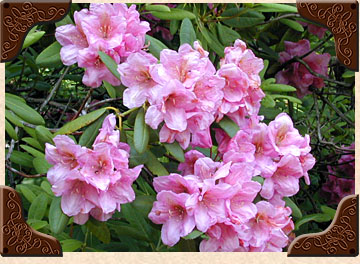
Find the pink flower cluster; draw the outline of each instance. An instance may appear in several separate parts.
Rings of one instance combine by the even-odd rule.
[[[116,123],[116,116],[112,114],[106,117],[99,134],[96,138],[92,150],[75,144],[73,140],[64,135],[59,135],[54,138],[55,147],[47,142],[45,152],[47,161],[54,166],[48,170],[47,177],[52,186],[52,190],[56,196],[62,196],[61,203],[61,207],[64,213],[69,216],[74,216],[74,222],[78,224],[83,224],[89,219],[89,214],[96,219],[102,221],[108,220],[116,210],[120,211],[120,205],[126,203],[132,202],[136,197],[131,185],[139,175],[143,165],[130,169],[128,166],[130,147],[125,143],[120,142],[120,134],[118,130],[114,130]]]
[[[85,74],[83,78],[83,83],[88,86],[93,87],[99,87],[104,80],[113,85],[120,85],[120,81],[108,70],[98,55],[98,51],[106,52],[118,64],[126,59],[130,54],[140,51],[144,45],[146,32],[150,30],[149,23],[140,21],[139,14],[136,10],[136,6],[132,5],[128,8],[126,4],[122,3],[111,4],[105,3],[103,4],[90,4],[89,10],[83,9],[74,13],[75,25],[70,24],[58,27],[55,34],[56,39],[62,46],[60,53],[62,61],[66,65],[71,65],[77,62],[79,67],[86,68]]]
[[[184,44],[179,48],[178,52],[167,49],[162,50],[160,56],[160,63],[151,55],[144,52],[133,53],[118,68],[122,83],[128,87],[124,92],[124,105],[130,108],[141,106],[147,101],[150,105],[145,116],[146,122],[152,129],[157,129],[160,123],[164,122],[159,134],[161,142],[171,143],[177,140],[183,149],[187,148],[191,142],[192,146],[208,148],[212,146],[210,131],[210,126],[215,120],[220,121],[226,114],[240,126],[248,126],[257,116],[260,106],[260,100],[265,96],[260,87],[259,73],[263,68],[263,61],[255,56],[251,50],[246,48],[246,44],[240,40],[236,40],[234,47],[225,48],[225,56],[221,61],[221,66],[218,72],[208,57],[208,53],[202,48],[198,42],[194,42],[194,49],[188,44]]]
[[[320,39],[322,39],[323,38],[325,34],[328,29],[324,27],[315,25],[315,24],[303,22],[301,21],[297,21],[303,26],[307,26],[307,29],[311,34],[315,35]]]
[[[338,162],[338,164],[333,166],[328,166],[329,175],[325,184],[323,185],[322,190],[324,194],[328,199],[328,204],[338,204],[344,196],[350,195],[355,193],[355,154],[348,154],[342,155]],[[351,150],[355,150],[355,143],[353,143],[347,147],[342,147]]]
[[[267,201],[254,202],[255,198],[261,189],[261,184],[252,180],[254,169],[251,164],[244,162],[216,162],[193,149],[185,154],[185,162],[178,166],[183,175],[175,174],[154,178],[154,188],[158,193],[149,217],[155,224],[163,224],[161,235],[164,244],[172,246],[178,242],[180,238],[186,236],[196,228],[208,235],[209,239],[201,242],[199,251],[281,251],[283,247],[286,247],[289,241],[288,235],[294,227],[290,216],[291,209],[282,205],[277,205]]]
[[[281,71],[276,74],[276,79],[277,83],[291,85],[297,88],[297,96],[301,98],[308,94],[310,94],[309,87],[312,86],[319,89],[324,87],[324,80],[321,78],[315,76],[308,71],[304,65],[299,62],[295,62],[291,64],[285,69]],[[283,63],[290,60],[295,56],[301,56],[305,54],[310,51],[310,43],[307,39],[303,39],[295,43],[296,42],[285,41],[285,51],[279,53],[280,57],[280,62]],[[331,56],[331,55],[327,53],[321,54],[316,54],[314,51],[307,56],[302,59],[314,72],[328,77],[328,66]]]

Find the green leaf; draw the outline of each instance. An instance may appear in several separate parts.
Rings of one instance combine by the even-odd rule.
[[[24,49],[35,43],[40,40],[45,33],[45,31],[36,31],[37,27],[38,26],[36,26],[32,28],[26,36],[26,37],[23,44],[22,49]]]
[[[289,85],[279,84],[264,84],[266,85],[261,85],[261,87],[263,91],[278,92],[293,92],[297,90],[295,87]]]
[[[34,230],[38,230],[48,225],[49,224],[45,221],[41,221],[36,219],[29,219],[26,221]]]
[[[230,46],[233,42],[234,44],[235,40],[240,39],[240,37],[239,33],[232,29],[228,27],[221,24],[222,23],[217,23],[217,28],[219,36],[219,38],[221,42],[224,46]]]
[[[25,150],[25,151],[29,153],[35,157],[37,157],[44,158],[45,156],[45,154],[29,146],[25,145],[22,145],[21,143],[20,147]]]
[[[140,154],[144,153],[147,148],[147,147],[149,140],[149,130],[148,126],[145,122],[145,115],[144,110],[142,107],[138,112],[135,120],[134,131],[134,144],[136,151]]]
[[[160,5],[146,4],[145,7],[146,10],[151,11],[167,12],[171,12],[170,8],[168,6],[164,5]]]
[[[159,59],[160,58],[160,54],[161,50],[166,49],[168,49],[168,47],[160,41],[155,38],[152,37],[148,35],[146,35],[145,38],[146,38],[146,42],[150,42],[149,51],[149,52],[157,58]]]
[[[164,143],[164,145],[167,151],[179,161],[181,162],[185,162],[184,153],[183,149],[181,147],[178,142],[173,142],[175,143],[167,144],[169,143]]]
[[[102,126],[104,120],[106,116],[105,113],[102,116],[86,128],[81,136],[80,135],[79,143],[81,146],[85,146],[86,147],[91,148],[92,145],[99,132],[99,130]]]
[[[35,198],[33,202],[32,202],[28,212],[28,217],[29,219],[33,219],[42,220],[45,215],[45,214],[47,207],[47,197],[45,194],[41,194]]]
[[[231,138],[234,137],[239,130],[239,126],[233,121],[229,118],[225,116],[219,123],[219,125]]]
[[[114,222],[109,222],[107,223],[109,226],[110,230],[115,232],[118,237],[128,236],[138,240],[147,241],[147,239],[145,235],[139,230],[138,229],[133,227],[128,224],[120,222],[112,223]]]
[[[295,21],[290,19],[280,19],[279,21],[284,24],[297,31],[302,32],[304,31],[304,29],[302,25]]]
[[[252,27],[264,21],[265,17],[261,13],[254,11],[250,11],[249,9],[239,8],[233,8],[226,10],[222,13],[222,17],[232,17],[238,15],[238,17],[236,17],[229,19],[224,19],[223,23],[229,26],[239,28],[245,28]]]
[[[21,121],[23,121],[20,118],[11,111],[6,109],[5,111],[5,115],[6,119],[10,121],[10,122],[16,126],[23,128],[24,126]]]
[[[342,75],[343,78],[350,78],[355,77],[355,72],[353,71],[346,70]]]
[[[260,176],[256,176],[252,178],[252,182],[253,181],[259,182],[262,186],[264,182],[264,178]]]
[[[7,133],[10,137],[16,141],[18,140],[18,137],[16,132],[12,125],[6,120],[8,119],[5,119],[5,129]]]
[[[200,23],[200,29],[201,33],[206,40],[208,44],[209,49],[210,48],[217,53],[220,57],[224,57],[224,48],[215,35],[202,25]]]
[[[36,196],[26,185],[22,184],[21,185],[17,185],[17,188],[30,203],[33,203],[36,198]]]
[[[203,233],[203,232],[196,230],[193,231],[189,234],[186,236],[182,238],[186,240],[191,240],[196,239],[196,238],[201,236]]]
[[[273,98],[268,94],[266,94],[264,98],[261,100],[261,104],[262,106],[270,108],[275,107],[276,104]]]
[[[12,162],[29,168],[33,167],[33,162],[32,164],[33,159],[34,158],[30,155],[26,153],[20,152],[22,151],[13,150],[12,154],[11,152],[10,161]],[[7,155],[7,151],[6,149],[6,153]]]
[[[297,219],[302,218],[302,213],[300,209],[299,210],[298,206],[292,201],[293,200],[287,197],[284,197],[283,199],[285,202],[286,206],[290,207],[292,210],[292,216]]]
[[[78,249],[82,247],[83,244],[84,243],[78,240],[72,239],[61,240],[60,242],[62,249],[63,252],[73,252]]]
[[[288,101],[299,104],[302,104],[302,101],[297,98],[290,96],[282,95],[274,94],[269,95],[274,99],[279,98],[287,99]]]
[[[33,159],[33,165],[38,174],[46,174],[48,170],[52,167],[52,165],[48,163],[46,159],[43,157],[37,157]]]
[[[146,153],[145,151],[147,158],[147,162],[146,160],[145,164],[150,171],[154,174],[158,176],[162,176],[169,175],[169,173],[166,169],[159,161],[153,153],[149,150]]]
[[[182,20],[185,18],[191,19],[195,19],[196,16],[192,13],[188,11],[181,9],[170,9],[170,12],[163,12],[155,11],[151,11],[151,14],[158,18],[159,18],[163,20]]]
[[[51,68],[58,67],[56,66],[62,65],[62,63],[60,55],[60,49],[63,47],[56,41],[53,43],[41,52],[37,57],[35,61],[38,66],[46,68],[46,67]]]
[[[176,34],[178,30],[180,25],[180,21],[178,20],[171,20],[170,23],[170,32],[173,36],[174,35]]]
[[[104,80],[103,82],[104,86],[108,93],[111,98],[116,98],[116,91],[115,89],[111,84]]]
[[[196,41],[196,34],[193,27],[192,23],[189,18],[185,18],[182,22],[181,24],[180,31],[180,45],[187,43],[193,46],[194,41]]]
[[[40,186],[46,193],[52,197],[54,197],[54,195],[51,189],[51,187],[50,183],[46,180],[45,180],[43,181],[42,181]],[[51,205],[51,200],[50,203]]]
[[[117,70],[118,66],[116,62],[108,55],[105,53],[101,51],[98,52],[98,53],[101,59],[101,60],[106,66],[109,70],[116,78],[120,80],[120,74]]]
[[[146,219],[151,210],[153,206],[153,202],[156,200],[155,196],[145,195],[138,195],[134,201],[132,203],[133,207]]]
[[[60,27],[61,26],[70,24],[74,24],[74,23],[69,15],[69,14],[67,15],[61,20],[55,23],[56,27]]]
[[[9,93],[5,93],[6,98],[11,98],[15,100],[21,101],[21,102],[26,104],[26,100],[23,98],[19,96]]]
[[[44,149],[37,140],[31,137],[23,137],[21,140],[25,142],[29,145],[38,149],[42,151],[44,151]]]
[[[123,214],[125,218],[131,225],[132,226],[138,230],[145,236],[148,241],[151,241],[151,227],[140,214],[137,209],[136,209],[132,206],[133,205],[128,203],[126,204],[121,204],[121,211]]]
[[[37,138],[42,147],[44,147],[46,142],[47,143],[54,144],[53,139],[54,135],[46,128],[43,126],[37,126],[35,129],[36,138]]]
[[[264,76],[269,65],[269,61],[268,60],[264,60],[263,63],[264,63],[264,67],[259,74],[260,77],[263,81]]]
[[[259,6],[254,8],[254,10],[256,10],[260,12],[276,12],[280,13],[281,12],[298,13],[296,6],[286,5],[286,4],[268,3],[258,3]]]
[[[108,228],[105,222],[101,222],[94,219],[95,218],[90,218],[88,222],[87,220],[86,226],[90,229],[88,230],[97,238],[104,243],[110,243],[111,238],[109,229]]]
[[[333,219],[336,213],[336,210],[327,206],[323,205],[320,208],[323,213],[328,215],[332,218],[330,219]]]
[[[302,218],[297,221],[296,220],[295,226],[295,230],[297,230],[301,227],[300,226],[306,223],[311,221],[320,222],[328,222],[332,219],[330,215],[326,214],[311,214],[309,215],[303,216]]]
[[[45,122],[41,115],[31,107],[24,103],[19,100],[14,99],[12,96],[8,96],[8,94],[5,94],[5,106],[12,111],[18,116],[25,121],[32,124],[37,125],[43,125],[46,123]]]
[[[92,123],[100,117],[106,110],[106,108],[102,108],[97,110],[96,110],[85,115],[81,116],[74,120],[67,123],[55,133],[55,135],[68,134],[69,134],[78,130]]]
[[[54,197],[52,201],[49,212],[49,219],[50,229],[54,234],[58,234],[62,233],[65,228],[66,227],[69,220],[69,217],[62,212],[61,205],[61,197]]]

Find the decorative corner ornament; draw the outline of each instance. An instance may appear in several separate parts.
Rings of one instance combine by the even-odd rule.
[[[326,257],[340,257],[338,256],[354,257],[358,256],[359,252],[359,195],[350,195],[343,198],[339,204],[333,220],[330,226],[323,232],[301,235],[295,239],[290,245],[288,249],[288,257],[312,257],[317,256]]]
[[[359,15],[358,14],[359,6],[357,0],[347,0],[339,1],[340,3],[331,2],[331,0],[327,2],[321,1],[316,2],[307,0],[297,0],[297,6],[299,14],[304,18],[317,23],[326,27],[331,31],[334,37],[335,41],[336,56],[342,64],[351,70],[357,71],[359,70],[358,47],[359,38],[358,19]]]
[[[21,51],[24,40],[27,34],[33,26],[41,24],[57,22],[66,16],[70,9],[71,0],[57,0],[48,2],[43,0],[29,1],[14,1],[6,0],[0,3],[0,19],[1,23],[0,30],[0,62],[5,62],[10,61],[17,57]]]
[[[6,256],[49,256],[62,257],[62,249],[59,241],[52,237],[34,230],[25,222],[23,215],[21,199],[18,193],[13,189],[7,186],[0,186],[0,254],[5,257]]]

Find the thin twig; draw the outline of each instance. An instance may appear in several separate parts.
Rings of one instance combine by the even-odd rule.
[[[334,105],[325,97],[316,91],[314,92],[327,104],[339,115],[339,117],[349,124],[349,125],[353,127],[356,125],[347,117]]]
[[[336,85],[341,85],[341,86],[349,88],[352,87],[351,84],[349,84],[332,79],[329,78],[312,70],[310,66],[304,61],[298,57],[294,56],[295,60],[305,66],[305,67],[311,74],[328,82],[338,84]]]
[[[37,178],[44,177],[47,175],[45,174],[41,174],[29,175],[19,171],[13,168],[9,165],[6,162],[5,164],[6,168],[12,172],[13,172],[25,178]]]
[[[90,88],[90,89],[87,94],[80,107],[75,115],[72,119],[73,120],[74,120],[78,117],[85,106],[86,103],[89,99],[94,89],[95,88]]]
[[[59,128],[58,127],[62,119],[68,108],[72,98],[72,96],[70,96],[69,100],[65,108],[62,112],[60,117],[57,122],[55,126],[55,128]]]
[[[330,40],[330,38],[334,35],[330,34],[326,39],[322,41],[317,45],[309,51],[306,53],[300,56],[297,57],[300,59],[302,59],[306,57],[312,53],[313,52],[321,48],[326,42]],[[295,62],[296,62],[296,56],[285,62],[281,65],[280,66],[279,70],[281,70],[288,66],[289,65]]]
[[[111,98],[100,101],[90,105],[86,108],[87,111],[92,108],[100,106],[104,104],[117,101],[122,100],[122,98],[120,97],[118,98]]]
[[[63,73],[58,80],[54,86],[50,93],[45,100],[41,106],[40,106],[39,111],[40,113],[45,106],[46,106],[53,96],[57,90],[59,88],[62,81],[65,75],[68,71],[70,67],[69,65],[68,67],[66,67]]]
[[[19,121],[25,126],[30,128],[34,128],[34,130],[37,126],[38,125],[34,125],[26,122],[22,120]],[[53,133],[57,132],[59,129],[56,129],[48,128],[49,131]]]

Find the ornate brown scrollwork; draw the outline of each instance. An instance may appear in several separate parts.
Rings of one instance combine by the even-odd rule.
[[[1,62],[9,61],[15,58],[21,50],[23,41],[24,41],[26,35],[34,25],[57,21],[63,18],[67,13],[69,9],[71,1],[65,0],[58,0],[49,3],[38,1],[17,2],[5,1],[0,4],[1,26]]]
[[[358,28],[357,24],[358,18],[358,4],[356,1],[343,3],[311,3],[310,1],[298,0],[297,3],[298,13],[305,18],[327,27],[331,31],[334,36],[335,40],[336,53],[339,60],[341,62],[347,67],[352,70],[358,71]]]
[[[25,222],[23,217],[20,197],[12,188],[5,186],[0,186],[0,200],[1,204],[0,215],[0,252],[2,256],[29,256],[33,255],[38,256],[62,256],[62,252],[60,244],[56,239],[48,235],[46,235],[34,230]]]
[[[351,195],[344,198],[340,203],[336,214],[332,223],[325,231],[318,233],[301,235],[294,240],[289,247],[288,252],[288,256],[354,256],[358,255],[359,249],[359,245],[358,236],[359,232],[358,223],[358,195]]]

